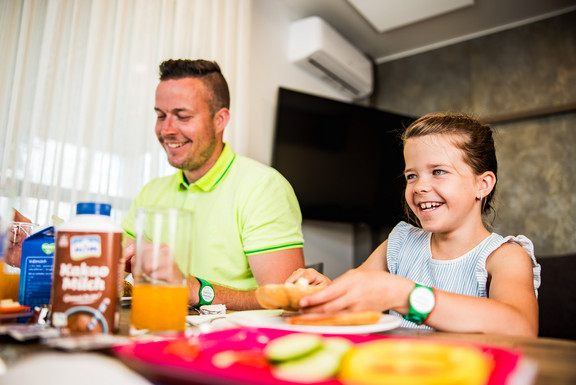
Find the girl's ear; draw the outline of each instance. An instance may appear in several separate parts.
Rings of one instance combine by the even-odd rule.
[[[477,177],[478,185],[477,184],[478,194],[477,199],[481,199],[485,197],[491,193],[496,183],[496,177],[494,173],[490,171],[486,171]]]

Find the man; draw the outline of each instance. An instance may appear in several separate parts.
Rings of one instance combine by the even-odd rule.
[[[283,282],[292,272],[304,265],[300,209],[292,187],[276,170],[252,160],[234,154],[223,140],[223,132],[230,118],[228,86],[217,63],[203,60],[167,60],[160,65],[160,82],[156,90],[155,109],[157,116],[155,132],[167,155],[169,163],[180,170],[172,176],[154,179],[144,187],[134,202],[122,225],[129,235],[134,235],[134,218],[137,207],[148,206],[175,207],[194,211],[193,233],[190,237],[192,249],[190,265],[191,276],[188,280],[190,305],[196,306],[210,303],[226,305],[228,309],[240,310],[258,308],[254,290],[259,285]],[[133,262],[133,239],[124,250],[129,264]],[[199,296],[201,290],[210,292],[211,285],[216,296]]]

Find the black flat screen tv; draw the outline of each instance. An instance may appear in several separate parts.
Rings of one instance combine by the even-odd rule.
[[[381,110],[347,103],[281,88],[278,92],[272,164],[292,185],[299,201],[304,219],[367,224],[374,227],[392,227],[404,216],[402,203],[405,184],[403,175],[404,165],[402,146],[400,136],[403,129],[415,119]]]

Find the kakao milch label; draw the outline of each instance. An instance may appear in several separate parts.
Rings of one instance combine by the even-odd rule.
[[[59,231],[56,235],[56,248],[52,297],[52,325],[61,329],[63,333],[98,333],[111,334],[117,331],[119,314],[119,290],[122,272],[120,268],[122,252],[122,233],[102,233]]]

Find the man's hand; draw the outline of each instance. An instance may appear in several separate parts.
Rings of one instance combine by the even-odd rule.
[[[132,264],[135,259],[133,258],[135,254],[135,240],[126,236],[124,243],[124,248],[123,253],[125,268],[125,272],[130,273],[132,272]]]
[[[182,272],[174,259],[172,251],[169,247],[164,244],[157,244],[151,243],[143,241],[137,256],[131,257],[132,272],[136,283],[153,283],[159,281],[176,284],[182,283],[187,272]]]
[[[315,270],[311,268],[300,268],[292,273],[286,280],[285,282],[290,283],[295,283],[298,279],[302,278],[307,280],[310,285],[317,285],[324,286],[330,284],[331,280],[326,276]]]

